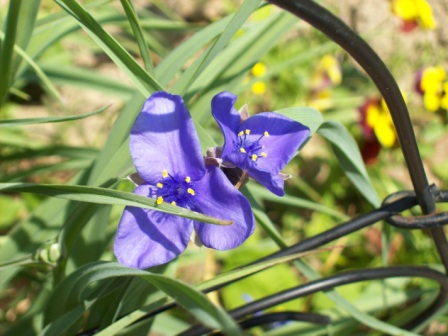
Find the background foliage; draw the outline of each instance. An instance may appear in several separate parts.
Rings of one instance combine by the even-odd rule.
[[[412,188],[397,142],[389,148],[378,147],[366,168],[366,138],[361,125],[359,108],[368,98],[380,98],[372,83],[342,50],[320,33],[286,12],[259,1],[134,1],[16,0],[1,3],[0,101],[0,333],[4,335],[73,335],[87,330],[102,335],[176,334],[199,321],[233,336],[241,332],[226,310],[337,271],[384,265],[425,264],[441,269],[431,239],[422,231],[405,232],[380,223],[340,239],[329,249],[312,253],[295,262],[285,258],[242,269],[238,267],[335,226],[345,220],[374,209],[385,196],[395,191]],[[286,197],[278,198],[251,180],[243,191],[252,203],[258,226],[255,233],[244,245],[232,251],[207,251],[191,245],[175,262],[146,271],[132,270],[115,263],[111,245],[124,204],[154,207],[154,201],[131,194],[133,186],[125,177],[134,171],[128,148],[128,132],[146,97],[160,89],[183,96],[196,123],[203,150],[222,143],[221,135],[210,113],[210,99],[223,89],[239,95],[237,108],[247,102],[250,112],[276,111],[310,126],[313,135],[285,171],[295,177],[286,183]],[[443,39],[443,27],[430,31],[400,32],[400,19],[389,12],[388,3],[346,6],[323,1],[331,10],[350,22],[379,52],[397,78],[407,99],[430,180],[443,189],[447,181],[447,111],[427,112],[415,87],[415,73],[423,67],[440,65],[447,69],[447,41]],[[426,307],[438,290],[433,282],[407,278],[354,284],[273,307],[271,311],[300,310],[331,315],[331,328],[297,323],[252,329],[249,334],[289,335],[362,334],[414,334],[396,328]],[[432,334],[447,332],[448,321],[442,313],[417,332]],[[209,285],[223,282],[260,272],[228,286],[208,298],[199,292]],[[183,307],[134,323],[147,312],[173,300]],[[211,222],[216,219],[195,215],[166,204],[163,211]],[[439,21],[448,11],[441,1],[433,3]]]

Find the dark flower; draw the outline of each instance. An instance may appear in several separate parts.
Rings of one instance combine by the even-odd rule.
[[[228,92],[222,92],[214,97],[212,101],[212,113],[218,124],[224,136],[224,144],[220,157],[226,167],[237,167],[262,184],[278,196],[284,196],[284,174],[280,173],[281,169],[292,159],[301,145],[308,137],[310,132],[309,128],[291,119],[274,112],[265,112],[249,117],[245,108],[241,114],[234,107],[236,96]]]
[[[168,262],[184,251],[191,237],[196,234],[195,240],[207,247],[223,250],[235,248],[244,242],[254,231],[254,219],[249,202],[228,180],[222,171],[217,166],[206,166],[201,151],[199,140],[191,117],[181,97],[164,92],[156,92],[146,101],[131,130],[130,141],[130,152],[141,183],[133,193],[156,199],[157,205],[166,202],[214,217],[232,220],[234,224],[227,226],[207,224],[161,212],[135,207],[126,207],[120,221],[115,240],[114,251],[120,263],[135,268],[143,269]]]

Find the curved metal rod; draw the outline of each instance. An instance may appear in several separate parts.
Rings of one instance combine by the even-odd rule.
[[[242,329],[245,330],[258,326],[269,324],[278,323],[286,323],[290,321],[305,322],[323,325],[327,325],[331,323],[331,319],[327,316],[322,315],[318,314],[307,313],[293,312],[287,311],[285,312],[273,313],[260,315],[258,316],[252,317],[239,323]],[[187,336],[190,334],[182,333],[177,336]],[[224,335],[221,333],[216,333],[215,336]]]
[[[369,213],[357,217],[334,228],[304,240],[292,246],[255,261],[251,264],[259,263],[266,260],[286,256],[291,254],[303,252],[311,250],[338,239],[343,236],[357,231],[376,222],[387,218],[399,212],[409,209],[417,204],[416,195],[403,194],[402,197],[396,197],[396,199]],[[137,322],[149,318],[172,308],[177,305],[173,302],[157,308],[149,312],[136,321]],[[224,283],[207,288],[202,292],[209,293],[245,278],[245,277],[234,280],[228,281]]]
[[[448,296],[448,279],[444,274],[426,267],[410,266],[399,266],[395,267],[385,267],[373,269],[350,271],[337,274],[326,278],[318,279],[291,289],[283,291],[256,301],[251,302],[228,313],[237,320],[262,310],[291,300],[318,292],[333,289],[339,286],[370,280],[376,280],[399,277],[417,277],[431,279],[439,283],[440,287],[440,294],[426,311],[421,315],[411,321],[405,327],[409,329],[413,328],[421,323],[437,311],[444,303]],[[202,326],[194,326],[180,335],[187,336],[201,335],[211,330]]]
[[[397,133],[418,201],[424,214],[429,214],[435,212],[435,203],[430,190],[426,174],[423,165],[407,108],[397,83],[383,62],[369,45],[342,21],[327,10],[311,0],[267,0],[285,9],[306,21],[329,37],[347,51],[363,68],[374,82],[381,93],[390,111]],[[448,246],[446,237],[441,227],[430,229],[446,272],[448,272]]]
[[[386,219],[388,223],[396,227],[404,229],[425,229],[447,225],[448,223],[448,212],[441,212],[427,215],[415,216],[407,216],[395,215],[390,217]],[[415,196],[415,192],[411,191],[402,191],[392,194],[385,198],[382,204],[385,205],[401,197],[410,197]],[[439,191],[434,185],[431,186],[436,202],[448,202],[448,198],[446,198],[448,191],[444,190]]]

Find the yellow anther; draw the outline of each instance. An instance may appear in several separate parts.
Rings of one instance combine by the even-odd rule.
[[[239,135],[240,137],[244,135],[244,133],[245,132],[241,131],[238,133],[238,137]]]
[[[170,203],[175,206],[177,204],[175,203],[177,202],[173,201]]]
[[[264,135],[265,137],[269,137],[271,135],[266,131],[265,130]]]
[[[159,196],[156,201],[156,204],[160,205],[160,203],[161,205],[164,201],[162,196]]]
[[[244,148],[240,148],[240,152],[242,153],[246,153],[246,150]]]
[[[191,182],[191,178],[188,176],[186,177],[185,178],[185,182],[190,183]]]
[[[255,161],[257,160],[258,156],[255,154],[254,153],[251,157],[252,160]]]
[[[188,193],[194,196],[195,195],[195,191],[191,188],[188,188],[187,191]]]
[[[157,187],[160,188],[164,187],[163,186],[163,184],[161,183],[157,183]]]
[[[248,129],[246,129],[245,132],[246,135],[249,135],[250,134],[250,130]]]
[[[261,156],[265,158],[267,157],[267,154],[264,152],[263,153],[262,151]]]
[[[163,178],[166,178],[168,175],[167,170],[163,170],[162,173]]]

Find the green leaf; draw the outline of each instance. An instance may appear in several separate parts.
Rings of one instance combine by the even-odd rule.
[[[147,72],[153,74],[154,72],[152,61],[149,52],[139,21],[132,3],[130,0],[120,0],[127,17],[130,24],[140,51],[140,53],[142,58]]]
[[[107,105],[95,111],[83,114],[77,115],[57,117],[30,118],[3,120],[0,119],[0,128],[5,127],[19,126],[23,126],[32,124],[47,123],[52,123],[69,121],[83,119],[102,112],[106,110],[110,105]]]
[[[171,90],[173,93],[177,93],[183,95],[190,86],[190,84],[194,82],[202,72],[214,59],[227,44],[244,23],[250,15],[258,6],[261,1],[259,0],[246,0],[240,7],[238,11],[234,15],[221,35],[206,52],[201,55],[180,77],[173,86]]]
[[[87,202],[101,204],[110,204],[139,207],[167,213],[201,222],[220,225],[230,225],[234,222],[208,216],[166,203],[158,205],[154,199],[130,193],[104,188],[75,185],[57,185],[22,183],[0,183],[0,191],[9,192],[27,192],[39,194],[66,199],[83,202]]]
[[[127,268],[127,267],[114,263],[95,262],[84,266],[78,269],[63,281],[54,292],[52,299],[49,303],[49,309],[46,316],[46,323],[52,322],[46,326],[46,330],[52,330],[52,333],[44,333],[44,335],[56,335],[55,331],[60,332],[64,330],[59,317],[61,312],[67,311],[71,312],[79,308],[78,302],[83,302],[87,299],[84,290],[91,284],[97,281],[115,277],[129,277],[127,276],[139,277],[147,281],[172,298],[204,324],[213,329],[219,329],[228,335],[242,335],[238,326],[233,320],[222,308],[214,306],[205,295],[192,287],[169,277],[140,270]],[[70,323],[64,314],[62,316],[66,324]],[[58,324],[58,330],[52,329],[52,324]]]
[[[58,4],[78,21],[78,22],[95,41],[114,62],[122,70],[128,75],[142,94],[147,97],[151,92],[164,90],[160,83],[158,83],[156,79],[144,70],[141,67],[129,53],[107,32],[101,26],[81,5],[74,0],[55,0]]]
[[[227,25],[232,16],[230,15],[205,27],[178,46],[158,64],[155,70],[157,77],[163,85],[167,85],[177,72],[181,70],[188,60],[196,54],[200,50],[211,40],[220,34]]]
[[[261,185],[254,183],[250,183],[246,185],[246,186],[250,193],[256,195],[264,200],[283,204],[312,210],[326,214],[339,220],[345,221],[349,219],[349,217],[333,209],[311,201],[293,196],[287,195],[280,197],[274,194]]]
[[[275,111],[275,112],[290,118],[296,121],[301,123],[310,128],[310,137],[314,134],[322,124],[324,120],[321,113],[317,110],[313,108],[309,107],[291,107]]]
[[[232,270],[218,275],[214,278],[197,285],[196,289],[204,290],[211,287],[220,285],[240,279],[280,264],[292,261],[307,255],[317,253],[332,248],[325,248],[302,253],[293,254],[288,256],[267,260],[251,265]],[[97,334],[97,336],[105,336],[117,333],[142,317],[155,308],[153,303],[149,305],[141,308],[121,318]],[[163,303],[169,303],[174,300],[171,300]],[[160,307],[162,303],[157,306]]]
[[[344,172],[360,192],[373,207],[378,207],[380,204],[380,200],[378,195],[372,185],[357,145],[355,141],[351,135],[341,123],[334,121],[325,121],[319,128],[317,132],[331,143],[334,152]]]
[[[12,64],[13,54],[19,18],[20,9],[22,1],[20,0],[15,0],[13,1],[9,1],[8,14],[7,12],[5,33],[0,45],[1,46],[0,51],[0,106],[2,105],[5,99],[12,81],[13,74],[11,70],[12,70]]]

